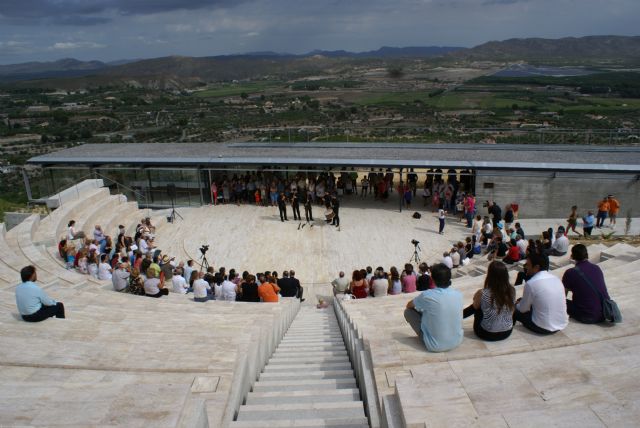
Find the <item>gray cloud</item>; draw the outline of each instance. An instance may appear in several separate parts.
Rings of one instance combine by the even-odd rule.
[[[18,25],[29,25],[43,22],[58,25],[66,25],[87,26],[107,23],[113,20],[118,15],[140,15],[162,13],[178,10],[196,10],[206,8],[226,7],[240,3],[239,1],[227,0],[89,0],[9,0],[1,2],[0,16],[6,21]]]
[[[638,35],[636,17],[640,15],[640,0],[321,0],[0,0],[0,63],[58,59],[62,54],[83,59],[111,60],[172,55],[205,56],[267,50],[281,52],[301,53],[316,49],[361,51],[376,49],[382,46],[414,46],[421,45],[474,46],[490,40],[531,37],[553,38],[599,34]],[[8,41],[21,42],[19,46]]]

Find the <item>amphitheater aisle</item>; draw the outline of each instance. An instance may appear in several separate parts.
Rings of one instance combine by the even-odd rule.
[[[354,374],[332,306],[324,309],[302,308],[253,387],[232,426],[238,428],[263,427],[316,427],[320,426],[343,427],[369,427]]]

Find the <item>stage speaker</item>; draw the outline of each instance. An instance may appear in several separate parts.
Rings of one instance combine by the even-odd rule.
[[[167,193],[169,197],[173,200],[177,199],[176,198],[176,188],[175,184],[168,184],[167,187]]]

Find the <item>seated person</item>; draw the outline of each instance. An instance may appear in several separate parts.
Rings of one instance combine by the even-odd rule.
[[[339,277],[333,280],[331,284],[333,289],[333,294],[335,295],[339,295],[337,294],[343,295],[346,291],[349,285],[349,280],[345,277],[345,273],[342,271],[339,272]]]
[[[65,312],[63,302],[57,302],[46,294],[41,288],[36,285],[37,277],[36,267],[30,265],[22,268],[20,272],[22,283],[17,286],[15,291],[18,310],[23,320],[29,322],[38,322],[54,316],[57,318],[65,318]]]
[[[444,352],[455,348],[461,344],[463,338],[462,319],[463,304],[462,295],[459,291],[449,288],[451,284],[451,270],[443,264],[437,264],[431,267],[431,276],[437,288],[424,291],[414,299],[408,302],[404,314],[405,318],[416,333],[423,341],[428,351],[433,352]]]
[[[189,285],[184,277],[182,276],[183,272],[182,268],[178,268],[174,269],[173,274],[171,279],[174,292],[180,294],[186,294],[189,290]]]
[[[564,233],[564,228],[561,226],[558,230],[555,241],[552,244],[550,249],[547,254],[550,256],[563,256],[568,253],[569,245],[569,241],[568,237]]]
[[[168,295],[169,290],[166,288],[164,288],[164,281],[158,278],[158,276],[153,268],[149,267],[147,270],[147,278],[144,282],[144,288],[146,296],[158,298],[164,295]]]
[[[505,264],[499,261],[494,261],[489,265],[483,289],[478,290],[474,296],[472,305],[464,309],[463,315],[464,319],[474,314],[474,322],[473,326],[475,334],[481,339],[489,341],[499,341],[509,337],[513,328],[513,314],[515,307],[515,288],[509,283],[509,273]]]
[[[513,264],[520,260],[520,248],[518,247],[515,239],[511,239],[508,245],[507,255],[501,260],[507,264]]]
[[[278,303],[279,299],[278,294],[280,292],[280,288],[275,284],[268,282],[266,274],[260,274],[258,278],[260,283],[258,287],[258,294],[262,302],[274,303]]]
[[[546,271],[548,264],[541,249],[529,250],[524,269],[526,283],[524,287],[523,297],[517,301],[514,317],[514,321],[520,321],[527,329],[540,334],[552,334],[565,328],[568,323],[564,287],[560,279]]]
[[[197,278],[193,283],[194,301],[199,302],[205,302],[212,298],[212,289],[208,281],[204,278],[205,274],[202,272],[196,272]]]
[[[585,323],[597,323],[605,321],[602,309],[602,299],[609,299],[608,291],[604,279],[603,273],[599,266],[591,263],[588,259],[588,252],[586,247],[582,244],[578,244],[571,248],[571,257],[576,263],[575,267],[567,270],[562,277],[562,281],[566,293],[572,291],[572,299],[566,301],[568,315],[580,322]]]

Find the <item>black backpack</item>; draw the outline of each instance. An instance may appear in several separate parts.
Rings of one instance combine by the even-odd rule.
[[[421,218],[421,214],[418,212],[414,212],[412,216],[415,219],[419,219]]]

